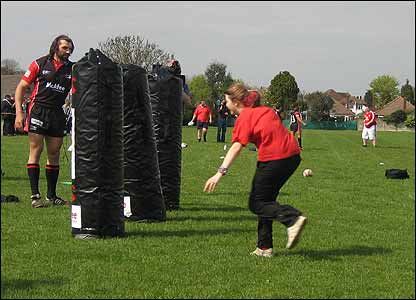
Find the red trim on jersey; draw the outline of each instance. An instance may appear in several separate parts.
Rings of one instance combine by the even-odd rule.
[[[30,65],[28,69],[21,79],[25,81],[30,84],[34,82],[36,79],[39,73],[40,68],[36,61],[33,61]],[[31,98],[34,96],[32,92]]]
[[[29,132],[29,123],[31,111],[34,105],[34,97],[29,103],[27,109],[27,114],[25,122],[24,130],[25,132]],[[35,86],[35,88],[33,92],[36,95],[38,89],[39,83],[38,81]]]
[[[58,61],[54,59],[53,60],[53,64],[56,72],[57,71],[66,63],[61,63]]]

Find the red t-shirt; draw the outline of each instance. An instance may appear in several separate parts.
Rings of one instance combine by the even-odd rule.
[[[232,142],[238,142],[245,146],[249,143],[255,144],[258,150],[258,161],[266,161],[277,160],[287,158],[300,153],[300,149],[298,143],[293,135],[290,134],[277,115],[271,108],[263,106],[252,108],[245,108],[237,119],[232,134]]]
[[[211,113],[211,111],[209,107],[207,106],[198,105],[198,106],[195,110],[194,114],[196,117],[197,121],[204,122],[208,122],[209,120],[209,116]]]
[[[367,111],[364,116],[365,116],[364,125],[368,128],[369,128],[374,125],[376,125],[376,118],[375,113],[371,111]]]

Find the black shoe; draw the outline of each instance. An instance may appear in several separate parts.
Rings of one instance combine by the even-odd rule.
[[[362,147],[367,147],[367,145],[362,145]]]
[[[47,201],[53,205],[66,205],[68,202],[65,200],[57,196],[53,197],[50,198],[46,197],[46,201]]]

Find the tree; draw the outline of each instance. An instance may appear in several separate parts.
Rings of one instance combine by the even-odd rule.
[[[388,75],[383,75],[376,78],[370,83],[371,91],[374,97],[374,102],[375,106],[379,108],[393,100],[399,95],[398,87],[399,83],[397,79],[392,76]]]
[[[414,112],[410,113],[407,115],[405,123],[406,127],[411,128],[415,128],[415,112],[413,111]]]
[[[283,71],[276,75],[271,81],[269,88],[273,101],[277,101],[271,105],[275,106],[278,102],[283,111],[286,111],[296,102],[299,91],[299,89],[295,79],[288,71]]]
[[[186,106],[184,108],[184,114],[183,118],[185,124],[186,123],[191,120],[193,115],[194,109],[199,103],[199,101],[208,99],[209,98],[211,94],[211,90],[204,75],[199,75],[192,77],[188,82],[188,86],[191,92],[192,96],[192,100],[191,100],[194,107]]]
[[[19,63],[16,60],[12,59],[3,59],[1,62],[1,75],[11,75],[20,74],[24,72],[20,67]]]
[[[366,102],[366,106],[370,108],[373,108],[374,106],[374,98],[372,93],[371,90],[367,90],[364,96],[364,101]]]
[[[211,95],[212,99],[208,99],[207,103],[211,106],[215,103],[218,99],[228,88],[233,82],[231,74],[226,72],[226,65],[218,62],[212,62],[207,68],[205,72],[205,76],[207,80],[208,85],[211,90]]]
[[[159,48],[157,44],[148,41],[138,35],[135,36],[117,36],[112,38],[108,38],[105,42],[99,42],[99,49],[114,62],[124,64],[132,64],[141,66],[150,72],[153,64],[164,64],[170,58],[174,56]]]
[[[208,84],[207,80],[205,76],[201,74],[193,77],[188,81],[188,85],[192,95],[192,103],[196,106],[200,100],[207,100],[211,95],[211,90]]]
[[[397,129],[400,124],[406,121],[407,116],[404,110],[398,110],[394,112],[389,116],[384,118],[387,123],[390,124],[394,124],[394,125],[396,128]]]
[[[332,109],[334,103],[333,99],[329,96],[321,92],[317,91],[312,93],[306,94],[304,97],[308,106],[309,110],[309,115],[311,120],[318,121],[324,120],[329,118],[331,109]]]
[[[400,95],[407,101],[413,104],[414,106],[415,102],[414,91],[414,87],[413,87],[409,84],[409,80],[407,78],[406,83],[406,84],[401,87],[401,93]]]

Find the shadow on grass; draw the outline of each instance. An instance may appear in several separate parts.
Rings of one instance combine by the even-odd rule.
[[[384,255],[390,255],[393,251],[389,249],[378,247],[372,247],[362,246],[356,245],[349,248],[334,249],[324,250],[304,250],[296,251],[288,253],[282,253],[282,255],[291,256],[302,256],[307,259],[316,260],[338,260],[342,257],[349,256],[361,256]]]
[[[28,180],[27,177],[22,177],[10,176],[4,175],[6,176],[3,176],[1,180],[4,181],[9,181],[7,180],[14,181],[26,181]]]
[[[28,280],[23,279],[3,280],[2,278],[1,284],[2,296],[9,290],[22,290],[31,289],[40,286],[53,286],[51,285],[57,286],[62,285],[66,282],[61,278],[57,279],[50,279]]]
[[[184,206],[186,207],[181,207],[179,211],[246,211],[249,209],[246,207],[230,206],[226,206],[206,207],[202,206],[204,205],[200,205],[196,207],[190,207]]]
[[[168,217],[166,221],[169,222],[173,222],[192,221],[229,221],[231,222],[248,220],[253,221],[257,221],[257,216],[253,214],[252,216],[186,216]]]
[[[164,237],[169,238],[167,237],[175,238],[180,237],[203,236],[211,236],[228,234],[247,233],[253,233],[253,229],[233,228],[219,228],[217,229],[207,229],[195,230],[187,229],[189,230],[166,231],[167,230],[161,231],[147,231],[149,232],[141,231],[130,231],[126,233],[126,237],[132,237],[136,236],[141,237]]]

